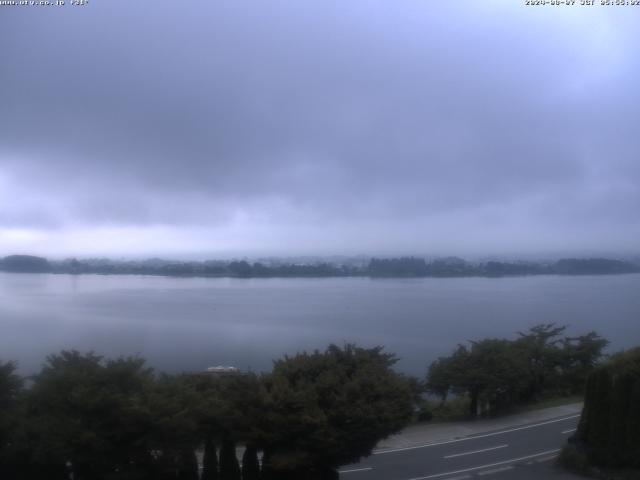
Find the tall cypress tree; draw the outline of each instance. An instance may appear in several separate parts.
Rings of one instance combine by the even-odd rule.
[[[215,444],[211,435],[206,436],[203,460],[203,468],[201,480],[219,480],[218,469],[218,461]]]
[[[223,439],[220,454],[220,480],[241,480],[241,472],[238,460],[237,459],[235,442],[228,436]]]
[[[198,480],[198,466],[197,459],[195,453],[192,449],[187,448],[180,451],[178,476],[178,480]]]
[[[260,468],[257,453],[257,448],[252,445],[247,445],[242,460],[242,476],[243,480],[260,480]]]
[[[589,375],[585,398],[584,412],[576,436],[579,445],[586,449],[587,456],[591,463],[604,466],[628,468],[640,468],[640,347],[614,356],[610,361],[599,367]]]
[[[271,455],[269,450],[263,450],[262,462],[261,469],[261,480],[274,480],[275,478],[273,470],[271,463]]]
[[[630,401],[630,410],[627,419],[627,459],[629,460],[629,464],[636,468],[640,468],[640,380],[635,382]]]

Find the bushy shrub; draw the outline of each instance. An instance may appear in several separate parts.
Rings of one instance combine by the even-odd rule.
[[[585,452],[590,462],[596,465],[640,469],[640,347],[617,355],[589,375],[586,388],[584,411],[575,438],[578,445],[584,446]]]

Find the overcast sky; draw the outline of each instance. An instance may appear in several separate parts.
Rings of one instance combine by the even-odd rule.
[[[523,1],[338,0],[306,1],[160,1],[91,0],[86,7],[0,6],[0,255],[21,252],[52,256],[131,255],[201,256],[315,254],[440,254],[638,253],[640,229],[640,7],[525,7]]]

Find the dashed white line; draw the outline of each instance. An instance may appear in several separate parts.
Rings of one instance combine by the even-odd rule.
[[[506,467],[501,467],[489,470],[478,472],[478,475],[481,476],[498,473],[505,471],[510,470],[514,468],[513,466],[504,466]]]
[[[419,477],[414,477],[407,480],[424,480],[462,473],[494,467],[520,461],[551,454],[556,453],[560,451],[560,449],[555,449],[534,454],[522,457],[520,457],[503,461],[464,469],[436,474]]]
[[[340,470],[339,472],[340,474],[349,473],[354,473],[356,472],[369,471],[374,469],[371,467],[366,467],[364,468],[353,469],[345,470]]]
[[[485,452],[489,451],[508,447],[508,444],[503,444],[505,445],[500,445],[496,446],[473,451],[454,454],[449,455],[442,457],[446,459],[453,458],[468,455]]]
[[[371,454],[378,455],[423,448],[460,442],[467,441],[499,435],[532,428],[564,421],[580,417],[580,413],[572,416],[547,421],[536,424],[528,425],[500,431],[457,439],[420,445],[415,446],[398,448],[385,450],[375,451]]]
[[[545,457],[541,458],[540,458],[536,460],[537,463],[541,463],[553,460],[557,458],[557,454],[556,454]]]
[[[571,429],[565,430],[560,433],[565,434],[571,433],[577,430],[577,428],[575,428]]]

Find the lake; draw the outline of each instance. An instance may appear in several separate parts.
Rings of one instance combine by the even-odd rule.
[[[362,346],[382,345],[399,356],[398,371],[423,376],[430,361],[451,351],[457,343],[492,336],[509,337],[538,323],[554,322],[570,325],[569,334],[582,334],[594,329],[612,342],[610,351],[640,344],[640,274],[605,276],[539,276],[508,278],[436,278],[402,279],[340,278],[299,279],[176,278],[170,277],[27,274],[0,273],[0,360],[18,360],[20,373],[35,372],[48,354],[64,349],[90,350],[110,356],[141,354],[156,368],[170,372],[199,370],[220,364],[258,371],[270,370],[272,359],[301,350],[321,349],[330,343],[354,342]]]

